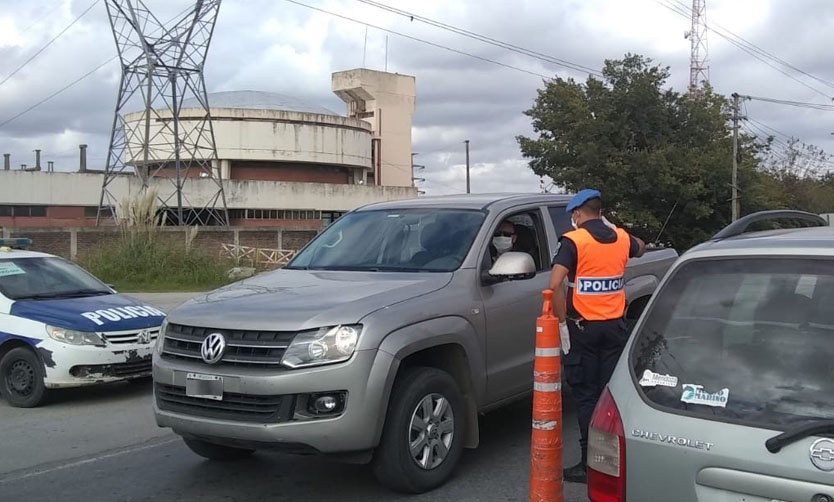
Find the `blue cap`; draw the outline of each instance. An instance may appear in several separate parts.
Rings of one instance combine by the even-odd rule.
[[[588,201],[595,198],[601,198],[601,194],[598,190],[592,189],[583,189],[574,196],[569,202],[566,208],[566,212],[569,213],[576,209],[580,207]]]

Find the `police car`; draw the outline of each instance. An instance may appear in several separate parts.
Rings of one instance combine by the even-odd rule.
[[[24,250],[32,242],[28,239],[0,239],[0,393],[10,405],[17,407],[34,407],[42,402],[47,389],[75,387],[151,376],[152,349],[165,313],[157,308],[117,292],[74,263],[54,255]]]

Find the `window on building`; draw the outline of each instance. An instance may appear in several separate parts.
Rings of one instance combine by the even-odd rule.
[[[25,205],[2,205],[0,208],[0,216],[23,217],[45,217],[47,206]]]
[[[336,211],[321,211],[321,219],[324,226],[327,226],[335,221],[344,214],[344,212]]]
[[[301,210],[275,209],[253,209],[235,209],[229,210],[229,217],[232,219],[274,219],[303,220],[315,220],[323,218],[323,213],[319,211],[311,209]],[[337,215],[336,217],[341,216],[342,212],[330,212]]]
[[[87,218],[96,218],[99,214],[99,210],[98,206],[84,206],[84,216]],[[113,218],[113,211],[111,207],[102,207],[100,215],[103,218]]]

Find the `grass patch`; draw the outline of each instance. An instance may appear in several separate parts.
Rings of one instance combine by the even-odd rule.
[[[79,264],[120,292],[150,292],[207,291],[232,282],[227,276],[227,271],[235,265],[229,261],[188,248],[183,244],[179,245],[157,242],[121,242],[111,247],[101,248],[79,259]]]
[[[194,249],[191,245],[198,232],[197,227],[188,228],[183,242],[170,242],[160,237],[157,215],[157,191],[149,190],[123,202],[118,210],[121,238],[115,245],[102,247],[78,259],[79,264],[108,284],[122,292],[146,292],[207,291],[232,282],[227,276],[228,269],[234,266],[233,262]]]

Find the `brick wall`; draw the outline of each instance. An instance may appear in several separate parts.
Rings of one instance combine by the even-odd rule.
[[[316,235],[320,229],[320,221],[312,221],[307,228],[292,227],[288,229],[274,228],[233,227],[223,228],[212,227],[199,229],[191,245],[196,248],[215,255],[221,252],[221,243],[272,249],[298,250]],[[102,246],[114,245],[122,238],[118,228],[111,227],[41,228],[24,228],[0,227],[0,237],[26,237],[33,240],[31,250],[49,253],[72,259],[81,254],[87,253]],[[185,243],[188,229],[183,228],[161,228],[157,238],[162,241]]]
[[[327,183],[345,184],[349,183],[350,176],[348,168],[341,167],[311,164],[282,164],[267,162],[241,161],[233,161],[231,166],[230,179],[237,180],[274,181],[295,182],[304,182]]]

